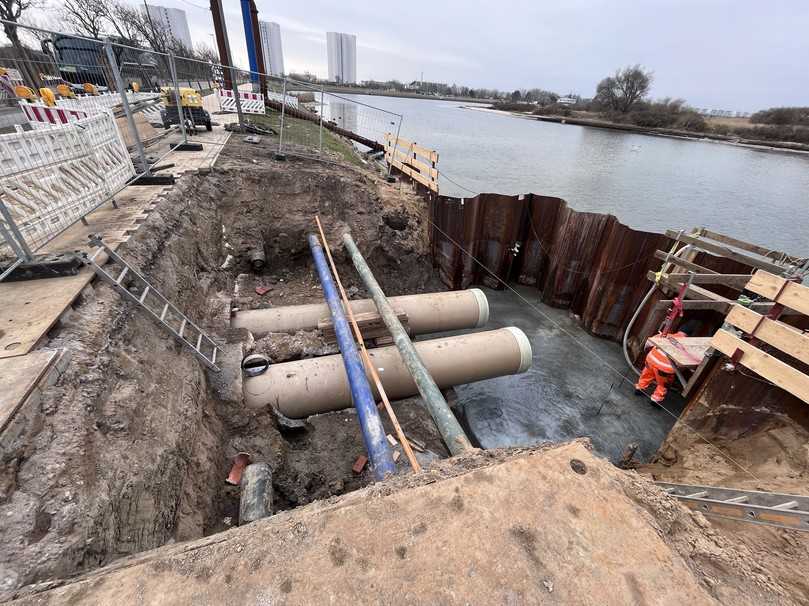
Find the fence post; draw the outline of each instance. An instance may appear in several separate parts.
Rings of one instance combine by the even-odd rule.
[[[13,218],[2,200],[0,200],[0,235],[15,253],[18,258],[24,261],[29,261],[33,259],[33,254],[17,226]],[[8,229],[5,228],[4,222],[8,225]]]
[[[321,94],[319,128],[319,155],[322,155],[323,133],[323,118],[324,106],[325,86],[321,84]]]
[[[107,56],[115,81],[116,86],[122,99],[122,103],[126,116],[129,129],[134,140],[144,176],[151,176],[150,166],[146,158],[144,149],[136,128],[133,114],[130,107],[123,80],[120,73],[113,49],[111,39],[106,37],[104,44]]]
[[[182,100],[177,75],[174,52],[169,52],[169,63],[171,75],[173,83],[176,100],[179,123],[182,135],[182,144],[187,145],[187,137],[184,113],[182,106]]]
[[[275,154],[275,158],[282,161],[285,157],[282,152],[284,129],[286,97],[287,80],[285,76],[283,80],[282,97],[282,107],[280,120],[278,152]]]
[[[233,68],[229,68],[231,74],[232,90],[234,94],[238,118],[238,121],[240,129],[244,126],[244,118],[241,105],[238,86],[237,77],[237,72]]]
[[[389,182],[391,178],[391,174],[392,164],[396,157],[396,152],[398,149],[398,142],[403,118],[404,117],[400,116],[395,140],[393,148],[391,151],[391,157],[388,163],[387,178]]]

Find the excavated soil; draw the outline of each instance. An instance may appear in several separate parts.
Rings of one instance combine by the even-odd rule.
[[[367,471],[357,476],[350,467],[364,450],[358,425],[351,411],[311,418],[304,428],[282,433],[273,415],[247,411],[216,376],[209,373],[141,311],[125,303],[108,285],[93,282],[51,332],[45,348],[67,347],[73,354],[66,372],[43,395],[40,408],[20,415],[21,430],[0,461],[0,599],[27,584],[92,569],[127,555],[169,543],[202,537],[237,523],[238,491],[224,484],[234,454],[243,450],[272,467],[276,509],[287,509],[361,487],[371,481]],[[134,236],[118,251],[185,313],[219,338],[229,341],[229,363],[239,364],[242,336],[226,329],[230,306],[248,308],[323,301],[304,236],[315,229],[314,216],[320,214],[346,284],[354,295],[362,295],[359,280],[336,243],[348,228],[390,295],[440,288],[430,269],[422,221],[423,203],[369,172],[311,162],[263,163],[235,166],[226,149],[220,166],[213,172],[182,177]],[[427,415],[416,398],[398,407],[403,426],[436,453],[446,455]],[[293,337],[272,335],[258,345],[275,350],[277,361],[321,354],[323,350],[295,346]],[[246,254],[258,244],[264,248],[268,266],[260,273],[253,272]],[[268,294],[256,295],[256,286],[270,286]]]

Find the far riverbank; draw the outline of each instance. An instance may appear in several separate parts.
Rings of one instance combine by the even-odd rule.
[[[526,119],[552,123],[573,125],[629,132],[636,134],[680,138],[696,140],[710,140],[745,147],[763,148],[775,151],[784,151],[800,153],[809,153],[809,145],[785,141],[766,141],[712,133],[700,133],[678,129],[641,127],[636,125],[613,122],[597,119],[570,116],[544,115],[538,115],[521,112],[469,106],[463,108],[478,111],[484,111]]]

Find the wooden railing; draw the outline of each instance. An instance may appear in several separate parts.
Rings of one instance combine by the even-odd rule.
[[[809,335],[803,331],[779,321],[778,316],[786,308],[803,315],[809,315],[809,288],[798,283],[758,269],[744,288],[773,302],[773,306],[765,316],[739,304],[733,305],[725,320],[748,336],[743,339],[722,328],[713,336],[711,347],[730,357],[732,361],[745,367],[809,404],[809,375],[795,365],[780,358],[788,356],[799,365],[809,365]],[[762,350],[758,343],[766,344],[770,350],[774,349],[786,355],[777,357]]]
[[[438,194],[438,171],[437,167],[438,157],[438,152],[429,149],[401,138],[397,138],[395,134],[385,133],[385,158],[388,163],[404,174]]]

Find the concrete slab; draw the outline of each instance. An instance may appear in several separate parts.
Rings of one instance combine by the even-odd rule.
[[[538,451],[493,454],[481,453],[445,461],[420,474],[402,477],[333,499],[318,502],[194,542],[164,547],[117,563],[56,588],[22,598],[17,604],[357,604],[586,604],[602,606],[632,604],[716,604],[716,592],[724,603],[753,604],[783,597],[780,588],[757,586],[746,576],[752,564],[727,565],[736,554],[731,547],[714,543],[694,521],[695,516],[638,476],[619,471],[578,442]],[[652,512],[666,516],[670,531],[661,531]]]
[[[541,304],[537,289],[517,286],[516,290],[542,313],[536,311],[510,291],[484,289],[490,303],[490,322],[482,331],[511,325],[521,328],[531,341],[533,352],[533,367],[521,375],[503,377],[455,388],[471,432],[484,448],[519,446],[565,441],[584,436],[590,437],[596,452],[614,461],[618,460],[624,447],[632,441],[640,444],[636,457],[646,461],[657,450],[682,409],[683,400],[671,392],[664,405],[668,412],[652,404],[648,398],[635,396],[633,386],[636,377],[627,367],[618,344],[588,335],[567,312]]]

